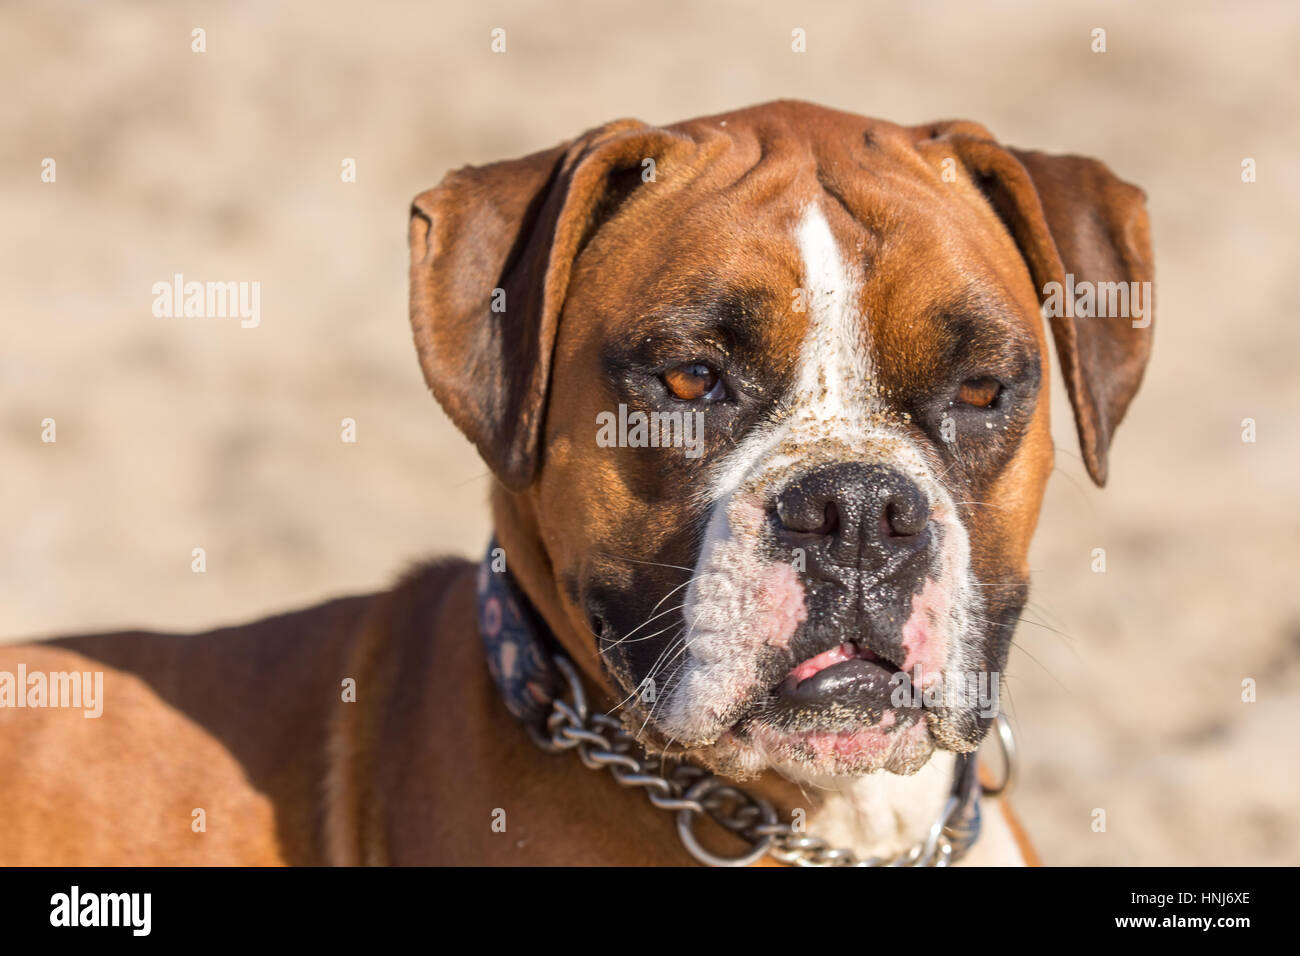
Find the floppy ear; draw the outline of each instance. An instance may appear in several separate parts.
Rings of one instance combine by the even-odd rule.
[[[659,157],[668,134],[633,120],[620,120],[598,128],[569,143],[516,160],[456,170],[413,201],[410,218],[410,321],[426,382],[453,422],[465,433],[500,480],[513,491],[528,487],[536,473],[553,347],[573,262],[590,236],[640,182],[642,159]]]
[[[1088,472],[1099,486],[1106,482],[1110,441],[1141,381],[1150,353],[1153,328],[1153,257],[1144,191],[1115,177],[1103,163],[1079,156],[1056,156],[1002,147],[978,123],[952,122],[916,128],[934,143],[918,143],[918,147],[954,152],[1007,227],[1025,259],[1048,315]],[[1108,289],[1129,306],[1118,316],[1077,316],[1064,291],[1086,282],[1104,298]],[[1127,283],[1123,295],[1109,283]]]

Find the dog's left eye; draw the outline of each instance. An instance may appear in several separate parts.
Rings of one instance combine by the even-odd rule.
[[[717,401],[726,397],[726,390],[718,371],[703,363],[688,363],[669,369],[663,376],[663,381],[673,396],[684,401]]]
[[[990,406],[996,401],[1002,390],[1002,385],[998,380],[988,377],[983,377],[966,381],[960,386],[957,396],[957,400],[966,405],[978,408],[986,408]]]

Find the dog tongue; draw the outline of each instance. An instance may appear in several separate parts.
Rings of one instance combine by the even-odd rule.
[[[835,664],[859,657],[858,647],[851,643],[844,643],[802,662],[791,671],[789,678],[793,678],[796,682],[800,682]]]

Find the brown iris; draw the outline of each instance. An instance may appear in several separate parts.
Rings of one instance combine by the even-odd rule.
[[[1001,385],[996,379],[985,377],[966,381],[962,384],[958,393],[958,400],[963,403],[974,407],[983,408],[990,406],[997,398],[1001,390]]]
[[[704,363],[688,363],[673,368],[664,373],[663,379],[669,390],[676,398],[686,401],[695,401],[711,396],[719,384],[719,373]]]

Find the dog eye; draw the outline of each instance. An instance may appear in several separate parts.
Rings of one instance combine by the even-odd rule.
[[[961,403],[978,408],[985,408],[990,406],[996,401],[1002,390],[1002,384],[995,379],[986,377],[965,381],[959,389],[957,397]]]
[[[719,374],[716,370],[703,363],[687,363],[668,370],[663,376],[663,381],[673,396],[684,401],[695,401],[699,400],[718,401],[725,397],[726,391]]]

